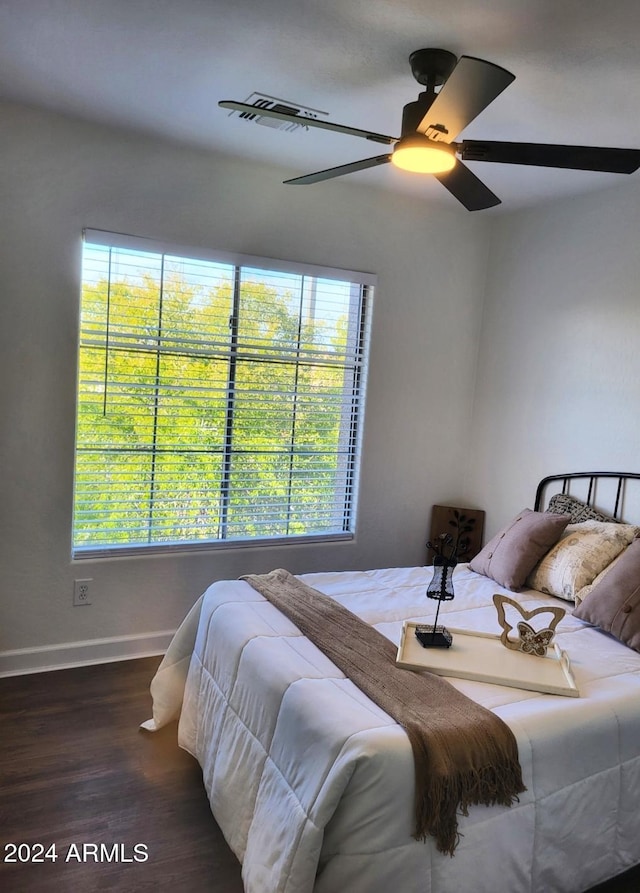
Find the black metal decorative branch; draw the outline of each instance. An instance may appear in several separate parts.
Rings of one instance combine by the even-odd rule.
[[[476,523],[476,518],[469,517],[457,509],[453,509],[453,518],[449,520],[449,525],[455,529],[455,539],[451,534],[443,533],[438,536],[435,544],[429,540],[426,547],[430,549],[437,555],[456,563],[469,551],[471,540],[467,534],[472,532]]]
[[[432,646],[449,647],[452,642],[452,635],[443,627],[437,628],[439,612],[442,601],[454,599],[452,573],[460,558],[468,551],[470,544],[469,534],[475,526],[476,518],[470,518],[454,508],[453,517],[448,523],[455,529],[455,537],[448,533],[441,533],[433,544],[430,540],[426,546],[434,552],[434,574],[426,593],[427,597],[439,601],[432,629],[425,635],[424,627],[419,638],[424,647]]]

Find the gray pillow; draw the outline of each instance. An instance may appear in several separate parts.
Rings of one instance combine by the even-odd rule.
[[[634,650],[640,652],[640,538],[636,538],[625,550],[612,568],[581,602],[573,612],[574,616],[590,623],[609,633]]]
[[[568,514],[572,517],[570,523],[574,524],[583,522],[589,520],[593,520],[605,522],[614,522],[616,519],[594,509],[586,503],[570,495],[561,493],[552,496],[546,511],[562,514]]]
[[[570,521],[570,515],[550,512],[535,512],[526,508],[492,538],[470,563],[471,570],[489,577],[499,584],[513,591],[521,588],[532,569],[558,540]]]

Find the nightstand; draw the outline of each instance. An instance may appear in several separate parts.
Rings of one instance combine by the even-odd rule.
[[[482,510],[464,508],[452,506],[434,505],[432,508],[431,525],[429,537],[429,542],[434,542],[439,535],[448,533],[455,537],[456,529],[449,523],[455,520],[454,515],[456,511],[475,522],[472,531],[465,535],[469,541],[469,545],[466,551],[458,556],[460,562],[469,562],[482,549],[485,514]],[[431,564],[434,556],[432,551],[428,549],[427,563]]]

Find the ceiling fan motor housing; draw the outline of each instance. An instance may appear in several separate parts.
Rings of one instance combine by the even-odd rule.
[[[401,131],[401,136],[404,137],[416,133],[417,129],[433,102],[437,94],[433,92],[426,91],[421,93],[418,99],[405,105],[403,109]]]

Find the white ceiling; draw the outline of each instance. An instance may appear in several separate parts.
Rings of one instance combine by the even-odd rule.
[[[483,58],[509,69],[517,78],[462,134],[466,138],[640,148],[640,2],[634,0],[301,0],[0,0],[0,97],[92,120],[112,123],[199,146],[282,165],[285,178],[383,153],[384,148],[355,137],[315,130],[282,131],[246,122],[216,107],[219,99],[245,100],[254,91],[324,111],[330,121],[398,136],[403,105],[416,99],[422,89],[412,77],[407,59],[413,50],[430,46]],[[626,181],[626,176],[495,164],[468,164],[503,201],[502,209],[509,210],[549,198],[587,192]],[[351,181],[402,190],[452,204],[456,201],[432,178],[404,174],[387,165],[348,176]],[[332,188],[343,180],[303,187],[282,187],[315,190]]]

